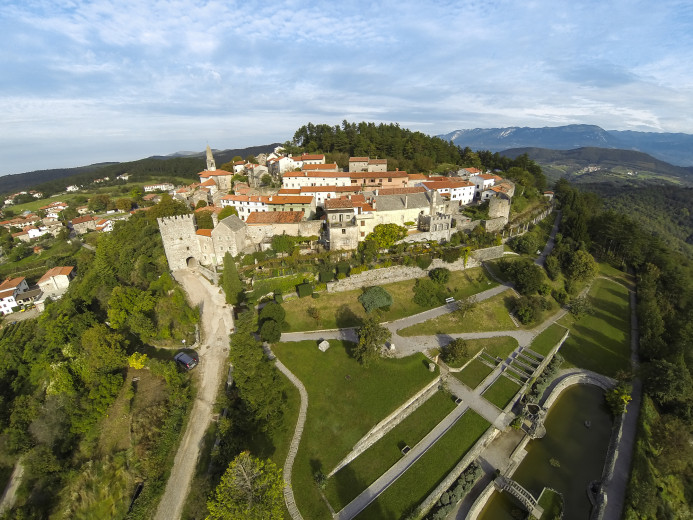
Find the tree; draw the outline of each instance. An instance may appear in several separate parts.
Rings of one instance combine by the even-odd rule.
[[[128,198],[119,198],[118,200],[117,198],[115,205],[117,209],[124,212],[129,211],[131,210],[134,204],[132,200]]]
[[[475,309],[478,303],[476,297],[472,296],[462,300],[458,300],[456,303],[456,309],[459,314],[463,319],[469,311],[470,312]]]
[[[363,306],[366,312],[369,313],[377,309],[384,308],[389,308],[393,302],[392,296],[383,288],[379,286],[375,286],[366,288],[363,293],[359,295],[358,300]]]
[[[206,210],[196,212],[196,221],[198,229],[214,229],[214,223],[211,212]]]
[[[234,207],[230,206],[225,206],[220,212],[218,216],[218,220],[220,221],[232,215],[234,215],[238,216],[238,212],[237,211]]]
[[[407,235],[407,230],[405,227],[394,224],[377,224],[373,231],[366,236],[365,241],[373,241],[379,249],[385,249],[391,247],[394,243],[403,238]]]
[[[189,214],[190,210],[184,202],[174,199],[167,193],[161,195],[161,198],[159,203],[151,207],[147,212],[147,218],[152,219],[180,215]]]
[[[445,284],[449,281],[450,275],[450,271],[446,268],[435,268],[429,272],[429,277],[435,282],[441,285]]]
[[[203,208],[208,206],[208,203],[204,200],[200,199],[195,206],[195,209]]]
[[[93,196],[89,201],[88,206],[89,210],[96,212],[102,212],[112,208],[112,203],[109,195],[103,194],[99,194]]]
[[[549,255],[545,260],[544,267],[548,275],[551,280],[556,280],[560,274],[561,270],[560,269],[560,263],[557,257],[553,255]]]
[[[315,306],[312,305],[308,307],[307,311],[308,315],[316,321],[316,323],[320,323],[321,317],[321,313],[319,308]]]
[[[136,186],[130,191],[130,195],[133,200],[138,201],[142,200],[143,194],[142,188]]]
[[[255,338],[253,334],[256,329],[253,312],[242,312],[235,323],[236,327],[236,333],[232,335],[229,357],[234,367],[234,380],[238,389],[239,395],[252,415],[252,417],[262,431],[270,431],[281,417],[285,398],[283,394],[284,384],[280,378],[276,368],[265,355],[260,344]]]
[[[245,160],[247,163],[258,164],[259,164],[257,158],[253,155],[248,155]]]
[[[469,356],[468,345],[463,339],[455,339],[444,347],[442,350],[442,357],[445,362],[449,364],[455,363]]]
[[[566,268],[566,275],[573,280],[587,281],[595,277],[598,271],[598,267],[592,255],[586,251],[582,250],[578,250],[573,253],[568,262]]]
[[[238,274],[235,262],[229,252],[226,252],[224,258],[224,270],[222,276],[222,287],[225,293],[226,302],[235,306],[241,303],[244,294],[243,285]]]
[[[295,242],[291,236],[284,234],[280,235],[274,235],[271,242],[273,250],[278,253],[289,253],[294,249]]]
[[[594,309],[591,303],[587,297],[582,296],[571,299],[568,305],[568,308],[570,312],[575,318],[579,319],[586,315],[593,313]]]
[[[532,233],[526,233],[522,235],[515,238],[511,241],[511,246],[515,252],[526,254],[534,254],[538,248],[539,244],[536,236]]]
[[[97,324],[84,332],[81,343],[84,351],[84,362],[82,376],[86,383],[95,383],[99,381],[102,374],[122,369],[126,363],[126,357],[124,349],[127,343],[121,335],[111,331],[103,324]]]
[[[281,329],[279,323],[271,319],[266,319],[262,324],[260,328],[260,336],[262,340],[269,343],[273,343],[279,341],[281,337]]]
[[[252,456],[247,451],[239,454],[230,464],[223,476],[214,493],[214,497],[207,503],[209,514],[206,520],[283,520],[283,489],[285,485],[279,468],[270,460],[263,461]]]
[[[618,417],[626,411],[627,404],[631,401],[631,392],[632,388],[630,384],[622,382],[615,387],[605,393],[605,397],[607,405],[614,416]]]
[[[512,262],[504,262],[501,267],[510,277],[515,284],[517,291],[524,295],[530,295],[536,293],[540,288],[544,280],[544,274],[542,269],[529,259],[524,259]]]
[[[354,357],[363,365],[367,367],[371,362],[379,357],[380,350],[386,342],[391,339],[391,332],[386,328],[379,324],[379,320],[380,316],[378,312],[366,315],[362,326],[358,329],[357,334],[359,339],[358,343],[354,349]]]
[[[259,321],[263,322],[267,320],[273,320],[279,324],[280,324],[285,320],[286,313],[282,306],[275,302],[269,302],[260,310],[259,315]]]
[[[269,174],[265,174],[261,176],[260,180],[262,185],[265,186],[269,186],[271,185],[273,180],[271,176]]]

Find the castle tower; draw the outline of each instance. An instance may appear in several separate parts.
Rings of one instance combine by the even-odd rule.
[[[199,261],[201,257],[200,245],[196,232],[196,221],[194,215],[183,215],[159,218],[157,220],[169,267],[172,271],[185,268],[191,258]]]
[[[215,162],[212,154],[212,150],[208,144],[206,148],[206,153],[207,171],[215,171],[216,169]]]

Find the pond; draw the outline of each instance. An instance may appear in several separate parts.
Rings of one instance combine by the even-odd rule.
[[[537,498],[544,487],[550,487],[562,493],[565,503],[563,520],[588,520],[591,510],[591,504],[587,495],[587,489],[590,482],[600,480],[611,434],[612,419],[604,404],[603,389],[590,385],[575,385],[565,390],[551,408],[545,423],[547,434],[544,438],[532,441],[527,445],[527,455],[512,477]],[[483,520],[514,520],[513,511],[521,508],[507,493],[494,492],[479,518]],[[584,424],[587,420],[589,427]]]

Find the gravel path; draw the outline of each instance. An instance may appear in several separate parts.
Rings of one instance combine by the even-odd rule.
[[[308,405],[308,395],[304,386],[296,376],[284,365],[279,360],[275,358],[277,367],[291,382],[299,391],[301,400],[298,419],[283,470],[283,477],[286,483],[284,490],[284,497],[287,508],[293,520],[304,520],[297,507],[291,485],[292,469],[299,446],[305,424]]]
[[[204,434],[210,424],[213,412],[213,407],[220,384],[224,376],[224,369],[229,349],[229,332],[233,327],[232,307],[226,304],[223,292],[217,287],[211,285],[204,277],[190,270],[174,271],[174,276],[187,293],[191,305],[200,307],[201,315],[202,339],[198,352],[200,361],[194,372],[195,382],[198,390],[188,421],[186,430],[180,444],[166,488],[154,518],[158,520],[178,520],[181,516],[198,460]]]
[[[16,493],[21,483],[21,480],[23,476],[24,468],[20,459],[15,466],[13,472],[0,500],[0,515],[12,509],[15,503],[16,497]]]

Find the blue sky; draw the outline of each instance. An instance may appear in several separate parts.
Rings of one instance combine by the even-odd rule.
[[[517,126],[555,126],[574,123],[598,124],[604,128],[693,133],[693,2],[688,1],[581,1],[547,0],[503,1],[273,2],[182,0],[0,1],[0,175],[44,168],[78,166],[100,161],[122,161],[185,150],[226,149],[286,141],[305,122],[336,124],[343,121],[399,122],[401,126],[435,135],[462,128]]]

